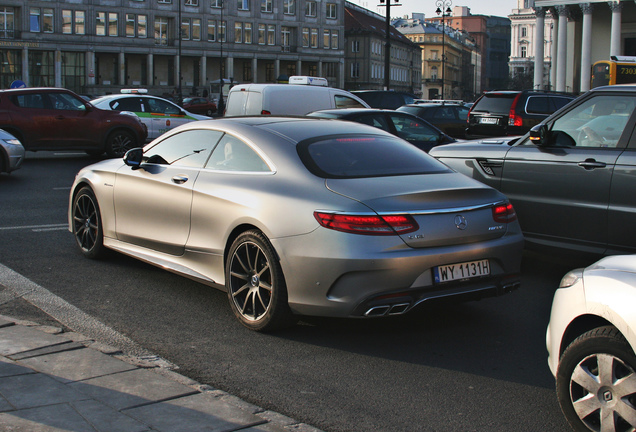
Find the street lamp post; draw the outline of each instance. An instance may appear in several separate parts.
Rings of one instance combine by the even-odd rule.
[[[223,6],[224,8],[223,0],[219,0],[220,8],[220,17],[221,17],[218,28],[219,28],[220,53],[219,72],[219,97],[217,106],[217,110],[218,116],[223,116],[225,109],[225,104],[223,94],[224,79],[223,56],[223,44],[225,37],[226,33],[226,29],[223,25]],[[223,33],[220,32],[221,28],[223,28]]]
[[[445,53],[445,17],[450,16],[453,11],[449,8],[452,4],[452,0],[436,0],[436,4],[437,8],[436,13],[441,16],[442,20],[442,74],[441,95],[441,99],[444,100],[445,73],[445,62],[446,58]]]
[[[379,7],[386,6],[385,37],[385,48],[384,89],[388,91],[390,88],[390,56],[391,44],[390,40],[391,16],[390,14],[391,0],[381,0]],[[398,0],[394,0],[395,2],[394,6],[402,6],[398,2]],[[386,1],[386,5],[384,3]]]

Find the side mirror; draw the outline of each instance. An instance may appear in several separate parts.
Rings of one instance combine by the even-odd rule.
[[[549,132],[547,126],[542,123],[535,126],[530,129],[529,136],[530,141],[534,144],[541,146],[549,145],[548,140]]]
[[[139,169],[141,166],[143,155],[143,148],[134,148],[127,151],[123,158],[125,164],[129,166],[134,170]]]

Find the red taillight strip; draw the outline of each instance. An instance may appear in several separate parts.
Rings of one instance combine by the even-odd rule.
[[[322,212],[315,211],[314,216],[321,226],[338,231],[357,234],[381,236],[382,235],[394,235],[403,234],[415,231],[420,228],[411,215],[400,214],[379,216],[377,215],[364,215]]]
[[[510,202],[505,204],[498,205],[492,208],[493,218],[495,222],[504,223],[509,223],[517,220],[517,216],[513,206]]]
[[[517,116],[516,113],[516,106],[521,96],[520,92],[515,98],[512,103],[511,106],[509,113],[509,126],[522,126],[522,121],[521,117]]]

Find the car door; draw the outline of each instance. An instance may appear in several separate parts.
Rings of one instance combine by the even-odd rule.
[[[54,126],[51,132],[52,144],[57,148],[85,147],[87,145],[91,145],[100,146],[102,137],[98,132],[103,127],[98,123],[101,119],[87,108],[83,100],[69,93],[57,92],[51,92],[44,94],[49,98],[52,109],[52,114]]]
[[[634,185],[636,182],[636,139],[632,139],[631,146],[620,155],[616,163],[610,191],[610,197],[608,217],[608,252],[613,253],[614,251],[622,253],[626,251],[636,252],[636,230],[631,228],[633,224],[636,211],[636,203],[634,199]]]
[[[622,153],[631,130],[624,130],[634,109],[634,97],[597,94],[550,122],[550,137],[547,143],[539,146],[527,139],[508,151],[503,165],[501,189],[511,200],[517,212],[521,226],[525,234],[547,244],[554,242],[572,243],[595,252],[603,252],[608,241],[610,218],[608,212],[613,175],[618,157]]]
[[[150,115],[151,122],[152,135],[150,139],[156,138],[174,128],[190,121],[186,116],[184,111],[177,106],[165,100],[157,98],[144,98],[145,111]]]
[[[196,180],[209,155],[221,136],[220,132],[205,130],[190,130],[173,135],[144,150],[144,161],[140,169],[132,169],[128,166],[123,166],[118,172],[114,187],[114,200],[116,219],[116,230],[118,240],[160,252],[178,256],[183,254],[190,230],[193,189]]]

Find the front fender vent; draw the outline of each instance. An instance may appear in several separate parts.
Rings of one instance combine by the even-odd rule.
[[[503,162],[500,160],[478,159],[477,161],[482,170],[488,175],[495,176],[499,169],[503,168]]]

